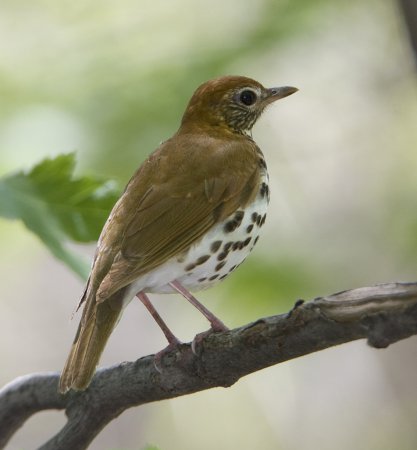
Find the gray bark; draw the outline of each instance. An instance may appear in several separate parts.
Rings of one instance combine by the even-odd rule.
[[[284,361],[357,339],[366,339],[372,347],[382,348],[417,333],[417,283],[390,283],[371,287],[359,288],[316,299],[307,303],[298,302],[289,313],[260,319],[242,327],[225,332],[208,334],[197,347],[197,356],[192,352],[190,344],[183,344],[163,357],[163,370],[161,374],[155,368],[152,355],[98,371],[88,389],[83,392],[70,392],[65,395],[58,394],[59,373],[34,374],[19,378],[4,387],[0,392],[0,448],[4,447],[10,438],[32,414],[45,409],[65,409],[68,420],[64,427],[40,449],[71,450],[85,449],[98,433],[112,420],[128,408],[146,403],[180,396],[219,386],[228,387],[245,375]]]

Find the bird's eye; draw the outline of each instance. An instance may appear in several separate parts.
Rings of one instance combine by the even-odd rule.
[[[239,98],[240,102],[247,106],[253,105],[256,101],[257,99],[257,95],[254,91],[247,89],[243,91],[240,94]]]

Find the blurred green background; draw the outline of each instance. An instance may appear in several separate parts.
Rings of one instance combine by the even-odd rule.
[[[76,150],[78,175],[95,175],[116,181],[121,189],[145,156],[177,129],[184,107],[195,88],[207,79],[228,73],[253,77],[267,86],[296,85],[301,91],[268,109],[252,133],[267,158],[271,181],[271,205],[264,234],[252,256],[230,279],[198,297],[231,327],[288,310],[297,298],[309,299],[344,289],[390,281],[416,280],[417,261],[417,108],[416,69],[399,3],[390,0],[312,1],[304,0],[206,1],[176,0],[75,1],[70,2],[3,0],[0,5],[0,176],[31,167],[41,159]],[[298,359],[249,376],[230,389],[218,389],[130,410],[109,425],[89,448],[94,449],[140,449],[151,443],[162,450],[254,449],[299,450],[315,449],[417,449],[416,338],[412,338],[379,352],[360,341]],[[68,322],[84,287],[80,279],[54,257],[20,222],[0,220],[0,266],[2,293],[0,302],[1,358],[0,385],[27,373],[62,369],[79,318]],[[100,364],[109,365],[158,351],[165,345],[163,337],[142,306],[133,301],[111,339]],[[178,296],[153,296],[156,306],[182,341],[188,341],[208,326],[204,319]],[[10,450],[35,448],[56,432],[65,420],[64,413],[47,412],[30,419],[9,445]],[[74,251],[91,258],[95,247],[71,244]]]

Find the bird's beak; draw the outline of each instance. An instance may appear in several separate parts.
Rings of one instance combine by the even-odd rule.
[[[293,87],[289,86],[285,86],[281,87],[278,87],[270,88],[266,90],[266,95],[264,101],[267,104],[271,103],[275,101],[283,98],[293,94],[294,93],[298,91],[298,88]]]

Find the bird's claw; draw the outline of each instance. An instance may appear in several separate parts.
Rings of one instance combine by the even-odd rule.
[[[191,344],[191,349],[194,355],[198,356],[199,353],[197,349],[197,346],[201,345],[201,344],[206,337],[214,333],[226,331],[229,331],[229,328],[225,326],[220,320],[217,324],[212,324],[212,327],[208,330],[204,332],[197,334],[194,338]]]
[[[167,354],[178,348],[178,346],[182,344],[182,342],[178,340],[177,340],[170,342],[167,347],[166,347],[154,355],[154,366],[158,373],[162,374],[163,371],[162,362],[163,357]]]

